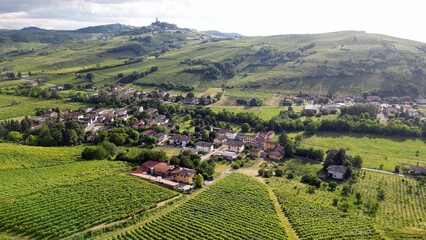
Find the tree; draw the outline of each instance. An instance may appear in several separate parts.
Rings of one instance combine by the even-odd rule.
[[[332,181],[328,183],[328,190],[331,191],[335,191],[336,187],[337,187],[337,183],[333,181]]]
[[[199,172],[194,178],[194,186],[197,188],[202,188],[204,184],[204,178]]]
[[[186,98],[194,98],[195,95],[194,92],[188,92]]]
[[[245,133],[250,132],[251,129],[249,124],[248,123],[244,123],[243,125],[242,123],[241,130],[244,134]]]
[[[10,141],[18,141],[22,139],[22,134],[20,132],[14,131],[12,131],[8,133],[7,138]]]
[[[87,73],[85,77],[88,82],[92,82],[94,78],[95,77],[93,73]]]
[[[285,146],[285,145],[289,139],[288,140],[288,136],[284,130],[280,135],[279,138],[279,143],[284,146]]]
[[[100,147],[104,148],[107,151],[108,155],[112,157],[113,156],[116,154],[117,148],[115,144],[108,141],[103,141],[100,145]]]
[[[362,203],[362,196],[360,192],[357,192],[355,195],[355,196],[357,200],[357,202],[358,204]]]
[[[101,147],[89,146],[84,149],[81,155],[82,158],[86,160],[90,160],[97,159],[102,160],[100,159],[105,159],[108,155],[107,151],[103,148]]]
[[[281,168],[277,168],[275,171],[275,176],[280,177],[282,177],[284,173],[283,169]]]

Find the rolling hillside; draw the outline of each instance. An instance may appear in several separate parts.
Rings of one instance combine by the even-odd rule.
[[[135,88],[160,88],[170,90],[193,90],[201,92],[213,87],[226,87],[225,95],[231,97],[248,97],[247,93],[254,92],[274,94],[316,93],[334,95],[360,95],[365,92],[387,96],[402,96],[409,95],[415,97],[426,95],[426,44],[387,36],[356,31],[349,31],[319,34],[291,35],[282,35],[262,37],[244,37],[231,40],[224,40],[211,35],[193,30],[178,28],[171,24],[163,23],[154,23],[148,27],[130,29],[120,34],[82,33],[88,31],[54,32],[59,37],[69,35],[69,40],[51,44],[43,43],[39,35],[50,31],[41,30],[32,35],[32,39],[26,42],[19,39],[27,37],[28,31],[10,31],[0,32],[0,40],[5,43],[0,51],[0,69],[4,72],[28,72],[45,75],[51,84],[60,84],[71,83],[77,85],[87,84],[75,75],[76,71],[91,72],[95,75],[94,84],[101,88],[123,82],[121,78],[134,72],[144,72],[154,65],[160,69],[154,73],[131,81]],[[99,28],[104,32],[110,32],[107,27]]]

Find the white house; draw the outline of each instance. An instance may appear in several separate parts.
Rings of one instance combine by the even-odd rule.
[[[197,152],[209,153],[213,151],[214,148],[212,143],[209,142],[199,141],[195,144]]]
[[[189,136],[177,134],[178,135],[171,136],[169,139],[169,144],[172,145],[179,145],[183,147],[187,147],[186,146],[189,142],[191,139],[191,137]]]
[[[328,176],[331,176],[332,178],[341,180],[344,179],[344,175],[345,175],[347,171],[347,167],[338,165],[331,165],[327,167],[327,172]]]
[[[229,141],[225,144],[228,146],[228,150],[234,152],[240,153],[240,152],[244,151],[244,143],[240,141]]]

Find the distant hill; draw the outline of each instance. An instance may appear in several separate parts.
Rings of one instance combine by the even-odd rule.
[[[26,27],[21,29],[21,31],[44,31],[46,30],[38,27],[32,26],[29,27]]]
[[[118,24],[91,27],[72,31],[0,31],[0,57],[5,59],[2,63],[3,67],[35,72],[45,70],[53,75],[63,72],[67,74],[60,83],[69,82],[79,85],[80,81],[73,75],[73,71],[90,68],[95,75],[95,83],[99,87],[126,82],[140,87],[187,90],[192,89],[202,92],[212,87],[225,88],[225,96],[237,98],[248,98],[259,92],[259,96],[271,96],[278,93],[282,95],[293,95],[300,92],[327,95],[354,95],[371,94],[385,96],[399,96],[426,97],[426,44],[419,42],[377,34],[371,34],[360,31],[346,31],[318,34],[294,34],[259,37],[240,37],[236,39],[225,37],[237,34],[232,33],[222,33],[215,31],[200,32],[180,28],[172,24],[157,21],[148,26],[142,27],[134,27]],[[145,72],[153,66],[158,66],[158,72],[123,81],[117,77],[118,73],[129,75],[135,72]],[[141,59],[130,67],[122,65],[126,60]],[[34,56],[47,56],[38,58],[34,61]],[[123,31],[131,31],[124,35]]]
[[[242,37],[244,36],[238,33],[226,33],[215,30],[210,30],[208,31],[202,31],[202,33],[204,33],[219,37],[229,38],[233,38]]]
[[[136,27],[120,24],[116,23],[118,24],[113,24],[96,26],[92,26],[75,30],[76,32],[83,33],[100,33],[117,34],[121,34],[123,33],[132,31]]]

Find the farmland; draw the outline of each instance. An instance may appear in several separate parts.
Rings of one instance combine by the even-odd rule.
[[[302,239],[328,239],[332,238],[367,239],[373,239],[377,238],[379,234],[374,228],[372,222],[366,218],[350,215],[352,214],[343,213],[335,208],[314,202],[308,198],[303,197],[303,193],[299,195],[300,189],[297,187],[292,188],[284,181],[277,180],[270,183],[273,186],[274,192],[278,199],[283,210],[290,221],[293,227]]]
[[[1,227],[10,231],[27,235],[37,238],[48,238],[55,239],[67,236],[97,224],[116,220],[124,218],[132,214],[144,211],[155,206],[155,204],[169,198],[176,196],[177,193],[138,179],[134,177],[118,174],[119,175],[100,176],[95,179],[85,181],[69,182],[65,185],[48,188],[25,195],[21,195],[14,198],[9,198],[3,199],[0,208]],[[13,178],[8,181],[14,181]]]
[[[56,108],[65,109],[63,108],[77,109],[85,105],[74,102],[68,102],[56,100],[46,100],[36,99],[28,97],[16,96],[0,95],[0,120],[4,120],[12,118],[21,117],[27,115],[35,115],[35,108]],[[11,104],[12,100],[14,100],[18,103],[14,105]]]
[[[350,134],[328,133],[322,132],[315,135],[305,137],[301,144],[303,147],[311,147],[323,149],[325,151],[332,148],[338,149],[343,148],[347,150],[348,154],[355,155],[361,155],[363,158],[363,166],[378,169],[382,164],[385,171],[393,171],[395,166],[404,163],[411,164],[426,163],[423,154],[426,153],[426,145],[422,140],[417,139],[390,137],[386,137],[374,135],[362,134]],[[416,156],[416,151],[419,151],[418,156]]]
[[[193,239],[200,238],[200,230],[204,239],[286,239],[286,234],[278,217],[272,201],[269,197],[267,189],[263,184],[252,178],[241,174],[230,174],[209,188],[173,211],[164,215],[158,219],[148,223],[142,227],[119,235],[112,239],[161,239],[165,238],[176,239]],[[177,227],[181,231],[174,231]]]
[[[82,151],[83,147],[58,147],[52,148],[33,146],[29,146],[17,144],[7,143],[0,143],[0,170],[25,168],[40,167],[62,164],[72,162],[78,160]]]
[[[354,187],[354,191],[360,192],[365,198],[365,202],[376,198],[378,188],[384,189],[384,201],[379,202],[379,208],[378,213],[375,217],[374,220],[381,229],[386,232],[387,236],[397,239],[406,238],[413,238],[426,235],[426,187],[418,185],[417,181],[409,178],[403,178],[390,175],[371,172],[365,172],[362,178]]]

